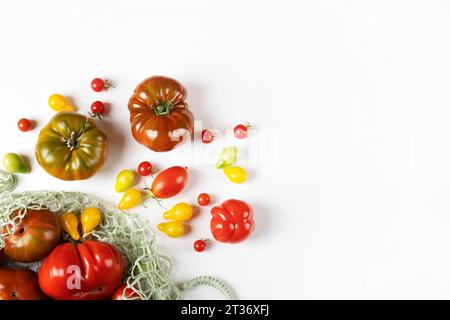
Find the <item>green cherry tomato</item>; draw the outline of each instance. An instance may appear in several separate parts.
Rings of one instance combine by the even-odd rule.
[[[221,169],[225,167],[233,165],[237,160],[237,147],[227,147],[222,150],[219,160],[216,164],[216,169]]]
[[[226,175],[229,180],[235,183],[239,184],[245,182],[247,179],[247,173],[243,168],[236,166],[234,167],[227,167],[223,169],[224,174]]]
[[[124,192],[133,186],[135,182],[135,177],[133,171],[132,171],[128,169],[127,169],[120,171],[116,178],[115,189],[115,191],[120,193]]]
[[[3,165],[6,171],[13,173],[19,173],[23,174],[28,173],[32,170],[30,168],[28,165],[21,156],[15,153],[8,153],[4,155],[3,160]]]

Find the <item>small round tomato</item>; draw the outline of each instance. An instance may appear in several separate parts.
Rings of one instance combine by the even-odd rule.
[[[101,119],[101,116],[105,114],[105,106],[103,102],[101,101],[96,101],[91,104],[91,111],[90,113],[91,117],[97,117]]]
[[[29,119],[23,118],[19,120],[17,124],[20,131],[25,132],[30,130],[32,125],[31,121]]]
[[[126,285],[127,284],[122,284],[115,290],[111,297],[111,300],[142,300],[142,299],[138,293],[137,293]]]
[[[206,248],[207,242],[209,240],[196,240],[193,246],[195,251],[199,252],[203,252]]]
[[[210,203],[211,199],[210,195],[206,193],[202,193],[198,196],[197,201],[200,206],[206,206]]]
[[[151,163],[147,161],[144,161],[140,163],[138,167],[138,171],[141,176],[147,176],[151,174],[152,172],[153,167]]]
[[[213,139],[214,135],[212,131],[213,130],[206,129],[202,131],[201,135],[202,139],[202,142],[206,144],[210,143]]]
[[[247,137],[248,135],[248,130],[251,126],[247,121],[245,124],[241,124],[237,125],[234,129],[234,133],[235,137],[239,139],[243,139]]]
[[[108,81],[108,79],[107,79],[96,78],[91,81],[91,88],[96,92],[100,92],[104,90],[106,90],[110,87],[112,87],[112,86]]]

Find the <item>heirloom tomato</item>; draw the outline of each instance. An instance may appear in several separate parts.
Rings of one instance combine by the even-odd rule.
[[[58,216],[49,210],[34,210],[28,209],[26,214],[12,236],[6,239],[5,242],[4,252],[11,260],[24,263],[34,262],[40,260],[49,254],[59,243],[61,239],[61,234],[62,230]]]
[[[219,206],[213,207],[211,210],[212,219],[210,225],[211,231],[214,237],[218,241],[228,243],[237,243],[247,238],[254,228],[253,211],[249,204],[243,201],[234,199],[231,199],[224,202]]]
[[[80,180],[89,178],[97,172],[103,165],[107,157],[108,151],[108,141],[106,135],[97,127],[94,120],[78,113],[66,112],[58,112],[41,131],[37,143],[35,152],[38,163],[50,174],[55,177],[64,180]]]
[[[185,135],[189,135],[192,140],[194,127],[193,122],[193,114],[188,110],[188,106],[185,101],[186,97],[186,89],[177,81],[168,77],[158,76],[154,76],[143,81],[138,85],[129,101],[128,106],[130,113],[130,119],[131,129],[133,136],[137,141],[153,151],[162,152],[171,150],[178,144],[182,142]]]
[[[100,300],[109,298],[114,291],[121,283],[125,267],[125,261],[116,247],[110,244],[90,240],[78,244],[64,243],[55,248],[52,253],[45,258],[38,272],[39,284],[43,292],[53,299],[60,300]]]
[[[153,181],[150,189],[152,196],[160,199],[169,198],[179,193],[184,188],[186,184],[188,179],[188,175],[187,168],[179,166],[173,166],[162,171],[157,175]]]
[[[38,280],[36,275],[33,271],[26,269],[22,269],[2,268],[0,271],[0,300],[42,300],[46,299],[45,295],[42,292],[38,284]]]

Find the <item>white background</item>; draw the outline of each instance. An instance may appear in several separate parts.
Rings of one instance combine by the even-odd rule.
[[[123,168],[135,168],[141,160],[150,160],[161,168],[174,164],[187,165],[191,170],[191,179],[183,194],[164,203],[168,207],[180,201],[194,202],[198,192],[211,192],[215,204],[230,198],[244,199],[254,207],[256,227],[250,239],[236,245],[215,244],[201,255],[193,252],[192,243],[198,237],[209,237],[209,209],[201,209],[199,216],[191,222],[192,232],[184,238],[170,239],[157,232],[160,249],[175,260],[174,280],[179,282],[201,274],[215,275],[229,282],[239,298],[450,298],[450,146],[450,49],[448,36],[450,28],[450,3],[446,1],[212,1],[208,0],[130,1],[5,1],[0,1],[0,26],[1,154],[13,151],[29,157],[33,173],[20,177],[19,190],[46,189],[86,191],[115,203],[121,198],[113,189],[115,174]],[[204,126],[224,130],[246,120],[252,121],[255,129],[248,140],[239,142],[230,137],[207,146],[195,141],[195,157],[186,157],[185,146],[169,153],[157,154],[146,149],[132,139],[129,128],[127,102],[136,84],[148,76],[158,74],[174,77],[186,86],[191,110]],[[86,112],[91,102],[100,99],[111,104],[111,114],[100,124],[110,137],[112,149],[106,165],[93,179],[80,182],[63,182],[48,176],[34,160],[34,145],[40,129],[54,113],[47,105],[47,97],[54,91],[69,96],[82,112]],[[250,180],[242,185],[231,184],[214,166],[220,148],[231,143],[239,146],[241,165],[250,171]],[[106,75],[119,86],[107,93],[98,94],[89,90],[90,79]],[[150,202],[147,207],[134,210],[155,224],[161,221],[162,209]],[[15,124],[21,116],[37,120],[38,128],[28,133],[19,133]],[[212,289],[200,289],[188,294],[190,298],[219,298]]]

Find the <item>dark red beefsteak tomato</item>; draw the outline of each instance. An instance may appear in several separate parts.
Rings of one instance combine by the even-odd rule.
[[[5,245],[4,252],[11,260],[24,263],[34,262],[40,260],[49,254],[59,243],[61,239],[61,226],[57,215],[49,210],[34,210],[28,209],[26,215],[12,236],[5,241]]]
[[[125,267],[125,262],[117,248],[113,245],[91,240],[78,244],[64,243],[55,248],[51,254],[45,258],[39,271],[39,284],[44,293],[50,297],[57,300],[100,300],[109,298],[114,291],[121,283]]]
[[[46,299],[45,295],[41,291],[38,284],[38,280],[36,275],[32,270],[22,269],[0,268],[0,300],[42,300]]]

